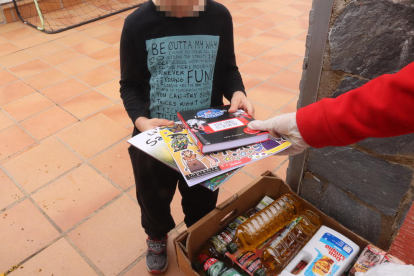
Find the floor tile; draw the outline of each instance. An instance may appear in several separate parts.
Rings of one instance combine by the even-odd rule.
[[[121,30],[122,30],[124,23],[125,19],[123,18],[119,18],[121,19],[117,19],[112,21],[108,23],[106,23],[106,25],[111,27],[114,28]]]
[[[59,236],[58,231],[53,227],[36,207],[27,199],[14,206],[10,209],[1,214],[2,217],[0,221],[0,232],[5,239],[2,239],[2,250],[0,250],[0,258],[3,262],[0,262],[0,271],[6,271],[22,261],[42,248],[48,245],[51,241]]]
[[[94,115],[91,116],[95,116],[98,114],[103,114],[114,121],[121,125],[125,127],[129,126],[132,122],[127,113],[123,105],[119,103],[115,103],[106,108]]]
[[[297,103],[298,99],[296,98],[293,100],[286,106],[282,109],[279,111],[282,113],[289,113],[296,112],[297,110]]]
[[[264,11],[255,7],[248,7],[250,8],[246,8],[238,12],[240,13],[256,17],[262,16],[264,13]]]
[[[286,179],[287,169],[289,165],[289,161],[286,161],[280,168],[275,171],[275,174],[281,178],[282,180],[286,181]]]
[[[119,100],[120,98],[120,94],[119,90],[120,88],[119,79],[115,79],[111,81],[110,81],[99,86],[94,89],[102,93],[108,97],[114,100]]]
[[[242,38],[237,36],[234,36],[234,44],[235,46],[245,41],[247,40],[244,38]]]
[[[15,276],[40,275],[60,275],[63,273],[67,275],[88,276],[97,275],[89,265],[63,237],[26,262],[24,264],[22,269],[17,269],[8,275]]]
[[[299,60],[304,58],[302,56],[291,53],[275,48],[259,56],[260,59],[264,60],[283,67],[286,67]]]
[[[287,41],[288,39],[284,37],[268,32],[265,32],[261,34],[250,39],[250,41],[251,41],[265,45],[271,47],[275,47]]]
[[[14,183],[6,174],[3,170],[0,169],[0,184],[1,182],[0,189],[0,210],[7,207],[9,205],[13,203],[23,197],[24,197],[24,195],[20,190]],[[0,216],[1,219],[1,216],[5,217],[3,213]]]
[[[20,22],[21,21],[17,21],[15,22],[10,23],[3,25],[0,29],[0,34],[12,31],[12,30],[16,30],[21,28],[25,26],[24,23]]]
[[[222,187],[226,190],[234,194],[236,193],[250,183],[250,182],[254,180],[255,179],[241,171],[239,171],[223,184]]]
[[[280,166],[282,162],[286,160],[288,158],[285,156],[270,156],[265,159],[256,161],[256,162],[247,165],[243,167],[243,171],[244,171],[251,175],[255,177],[258,177],[263,173],[268,170],[271,171],[275,170],[278,166]]]
[[[276,10],[276,13],[279,13],[284,15],[291,16],[295,17],[300,15],[303,14],[303,11],[294,7],[291,5],[283,7],[282,7]]]
[[[17,77],[6,70],[2,70],[1,72],[0,70],[0,87],[8,84],[12,82],[14,82],[18,80],[18,78]]]
[[[130,134],[130,132],[104,115],[99,114],[59,134],[59,137],[74,150],[85,158],[89,158],[107,148]]]
[[[28,95],[36,91],[25,83],[19,80],[20,81],[15,82],[11,84],[0,87],[0,106],[2,106],[16,100]]]
[[[177,186],[174,197],[170,205],[171,210],[171,214],[173,218],[176,225],[178,225],[184,221],[185,216],[183,212],[182,205],[181,206],[182,197],[179,191],[178,187]]]
[[[141,226],[140,217],[140,211],[138,205],[127,196],[123,196],[69,233],[68,236],[101,271],[106,275],[116,275],[144,253],[144,248],[146,248],[146,236]]]
[[[0,35],[12,42],[17,40],[22,39],[27,37],[32,36],[36,34],[36,32],[37,31],[26,28],[23,27],[23,28],[16,29],[8,32],[3,33]]]
[[[247,94],[250,100],[261,104],[272,109],[277,110],[284,106],[294,98],[298,96],[296,93],[287,90],[273,85],[269,83],[263,83],[256,87]]]
[[[302,41],[301,41],[293,39],[290,40],[279,46],[278,45],[278,49],[279,49],[296,54],[302,56],[304,56],[305,52],[305,43]]]
[[[269,32],[271,32],[280,35],[290,38],[292,38],[304,32],[304,30],[300,28],[297,28],[289,26],[285,24],[281,24],[269,30]]]
[[[246,92],[250,91],[253,88],[262,82],[262,80],[256,78],[243,73],[244,72],[241,72],[241,76],[242,76],[243,83],[245,87]]]
[[[31,192],[80,164],[83,161],[62,144],[55,138],[45,140],[40,144],[4,163],[3,166],[12,176],[27,192]]]
[[[274,112],[275,114],[275,110],[269,108],[259,104],[252,102],[254,103],[252,103],[255,109],[255,114],[254,118],[257,120],[265,120],[269,118]]]
[[[269,79],[269,82],[282,87],[299,93],[299,86],[302,75],[303,74],[287,69]]]
[[[250,41],[246,41],[239,44],[235,47],[237,52],[240,52],[247,55],[254,57],[256,57],[271,49],[271,47],[260,44]]]
[[[308,20],[303,19],[299,18],[294,18],[286,22],[286,25],[289,26],[297,28],[302,28],[300,29],[307,30],[309,25],[309,24]]]
[[[21,48],[9,42],[0,45],[0,57],[3,56],[19,51]]]
[[[131,196],[135,202],[137,202],[136,193],[136,188],[135,185],[132,189],[127,192],[127,194]]]
[[[34,47],[28,48],[26,51],[38,57],[44,56],[53,53],[63,50],[64,48],[63,46],[53,41],[50,41]]]
[[[55,66],[56,66],[69,61],[77,58],[81,56],[82,55],[72,50],[66,48],[66,49],[61,50],[51,54],[43,56],[42,59],[47,62]]]
[[[62,45],[68,47],[82,43],[90,39],[90,37],[84,34],[78,32],[71,34],[58,39],[55,41]]]
[[[234,29],[234,35],[239,37],[247,39],[257,35],[261,33],[263,31],[253,28],[252,28],[245,26],[240,26],[235,28]]]
[[[115,31],[108,33],[104,35],[100,36],[95,39],[97,39],[103,42],[110,44],[114,44],[118,42],[120,42],[121,32],[122,31],[116,30]]]
[[[244,73],[248,74],[254,77],[258,78],[262,80],[265,80],[282,70],[282,67],[257,59],[255,59],[251,61],[241,66],[240,65],[240,70]]]
[[[13,117],[17,121],[21,121],[46,109],[54,106],[54,102],[51,101],[41,94],[36,92],[25,97],[15,101],[7,105],[3,106],[3,110]]]
[[[300,60],[296,62],[289,66],[289,70],[290,69],[294,71],[301,72],[302,74],[303,68],[303,61],[301,58]]]
[[[302,33],[295,37],[295,39],[305,42],[306,42],[307,37],[307,33],[306,31]]]
[[[120,73],[105,66],[101,66],[99,67],[91,70],[87,72],[81,74],[77,76],[78,79],[89,85],[93,87],[95,87],[112,80],[117,77],[119,77]]]
[[[106,63],[114,60],[119,58],[119,49],[111,46],[100,50],[88,55],[91,58],[97,61],[102,63]]]
[[[69,79],[69,76],[59,70],[53,68],[48,70],[32,76],[25,79],[23,80],[26,82],[31,86],[38,90],[40,90],[48,87],[52,85],[60,82],[66,79]]]
[[[61,104],[63,108],[78,118],[82,118],[95,112],[113,103],[113,101],[96,91],[92,90],[69,100]]]
[[[57,84],[51,86],[45,89],[41,90],[41,93],[45,95],[55,102],[58,103],[62,103],[62,102],[74,97],[86,91],[91,89],[90,87],[72,78],[69,79],[64,81]]]
[[[15,125],[0,131],[0,160],[7,158],[13,154],[17,153],[17,152],[34,144],[36,141],[31,137],[22,129],[19,126]]]
[[[56,67],[67,74],[71,76],[74,76],[97,67],[100,66],[100,63],[86,56],[81,56],[79,57],[71,60],[65,63],[58,66]]]
[[[239,13],[236,13],[232,15],[233,22],[239,24],[245,24],[245,23],[250,21],[254,19],[255,17]]]
[[[259,17],[262,19],[274,22],[275,23],[280,24],[287,21],[292,20],[292,16],[285,15],[275,12],[271,12]]]
[[[91,39],[89,40],[88,40],[79,44],[72,46],[71,49],[81,54],[85,55],[102,49],[108,46],[109,45],[101,41],[95,39]]]
[[[255,19],[245,24],[245,26],[258,29],[264,31],[265,31],[275,26],[276,26],[277,23],[270,21],[258,18]]]
[[[36,58],[35,56],[31,54],[24,50],[20,51],[3,56],[0,57],[0,64],[6,68],[14,67],[15,66],[27,62]]]
[[[52,220],[65,232],[69,229],[115,197],[121,192],[88,165],[84,164],[55,181],[51,184],[35,193],[32,197],[35,201]]]
[[[0,109],[0,131],[8,127],[13,125],[14,124],[13,120],[2,111]]]
[[[167,247],[167,253],[169,257],[169,265],[167,271],[157,275],[163,276],[167,275],[176,276],[183,276],[185,275],[178,267],[176,260],[176,256],[175,247],[173,241],[177,236],[177,234],[174,234],[169,237]],[[127,272],[123,275],[126,276],[149,276],[153,275],[148,272],[146,266],[145,262],[145,258],[141,260]],[[145,253],[145,251],[141,251],[139,252]]]
[[[64,111],[61,107],[55,106],[26,120],[21,123],[22,127],[23,127],[33,135],[36,139],[41,140],[78,121],[75,117]]]
[[[110,67],[116,71],[118,72],[122,71],[120,69],[120,61],[118,57],[117,59],[107,63],[105,65]],[[119,52],[119,49],[118,50]]]
[[[106,150],[90,160],[90,164],[91,164],[100,171],[107,177],[124,189],[126,189],[136,184],[135,183],[131,163],[128,151],[129,144],[125,141],[124,141],[107,150]]]
[[[17,76],[21,78],[24,78],[33,75],[51,68],[52,67],[48,64],[39,59],[36,59],[8,69]]]
[[[95,26],[82,31],[80,32],[94,38],[110,33],[114,31],[114,28],[110,27],[107,25],[104,24],[102,25]]]
[[[47,38],[40,34],[34,34],[34,35],[24,38],[14,41],[13,43],[17,46],[23,49],[25,49],[42,44],[43,44],[49,41]]]
[[[240,66],[249,61],[253,58],[252,57],[241,53],[236,52],[235,55],[236,53],[236,62],[237,66]]]
[[[246,8],[241,5],[235,2],[231,2],[233,3],[229,3],[227,4],[226,2],[225,6],[232,14],[239,11],[245,9],[243,8]]]

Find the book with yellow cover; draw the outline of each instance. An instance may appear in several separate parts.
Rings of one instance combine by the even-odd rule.
[[[262,142],[228,150],[203,154],[192,139],[187,130],[183,127],[178,127],[177,124],[171,126],[160,128],[159,132],[167,146],[179,169],[190,187],[206,180],[234,169],[269,156],[281,151],[291,146],[291,143],[282,138],[276,138],[269,135],[270,139]]]

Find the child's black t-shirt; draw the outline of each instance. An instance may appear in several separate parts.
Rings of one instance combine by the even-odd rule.
[[[245,91],[235,59],[233,36],[233,26],[230,13],[224,6],[211,0],[207,0],[205,11],[200,13],[200,17],[186,17],[182,18],[166,17],[163,12],[157,11],[153,1],[148,1],[126,18],[121,37],[120,51],[121,71],[120,92],[126,109],[133,122],[140,116],[151,118],[163,118],[171,120],[177,120],[176,111],[196,109],[222,105],[224,95],[229,101],[235,91]]]

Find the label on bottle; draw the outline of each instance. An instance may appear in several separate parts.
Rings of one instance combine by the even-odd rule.
[[[236,228],[241,224],[249,218],[245,215],[241,215],[229,224],[220,234],[214,236],[209,240],[211,241],[218,252],[223,253],[227,252],[226,247],[227,244],[233,241],[235,234]]]
[[[240,273],[235,270],[236,269],[230,268],[232,269],[227,270],[219,275],[220,276],[243,276]]]

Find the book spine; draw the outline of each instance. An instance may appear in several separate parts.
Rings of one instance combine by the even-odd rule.
[[[180,120],[183,124],[190,134],[194,142],[196,142],[199,149],[203,152],[203,145],[199,140],[195,134],[193,132],[187,123],[180,114],[181,113],[177,112],[177,115]]]

